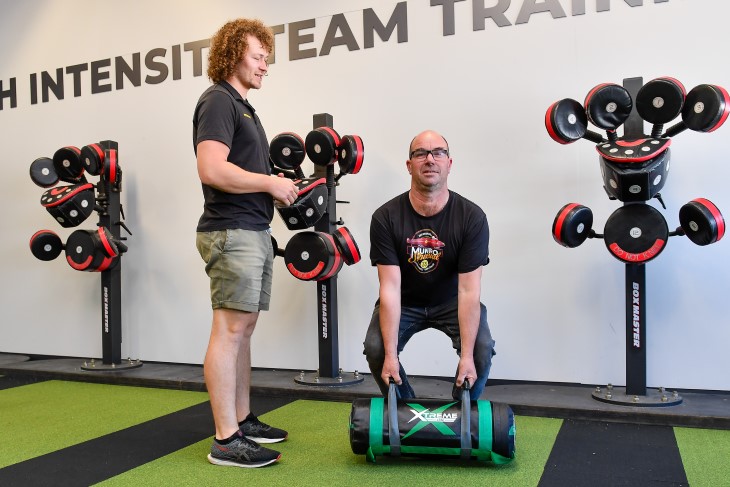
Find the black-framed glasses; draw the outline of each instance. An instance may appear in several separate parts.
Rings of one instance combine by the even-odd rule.
[[[430,153],[435,160],[442,160],[449,157],[449,153],[448,149],[444,148],[437,148],[430,150],[422,149],[420,148],[415,150],[410,153],[410,159],[420,161],[426,160]]]

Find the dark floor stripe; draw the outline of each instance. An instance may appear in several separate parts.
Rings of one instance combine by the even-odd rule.
[[[38,382],[42,382],[45,380],[29,377],[11,377],[0,375],[0,390],[2,390],[20,386]]]
[[[214,426],[209,402],[205,402],[133,427],[32,459],[0,469],[0,486],[88,486],[115,476],[214,435]],[[252,411],[260,415],[292,402],[290,398],[251,396]],[[42,438],[34,438],[29,441],[42,441]],[[62,421],[62,411],[58,418]]]
[[[593,487],[642,486],[680,487],[688,484],[673,429],[665,426],[624,424],[570,420],[565,420],[558,434],[538,487],[588,486]]]

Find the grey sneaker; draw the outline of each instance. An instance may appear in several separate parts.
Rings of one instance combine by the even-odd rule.
[[[248,439],[239,431],[237,437],[228,444],[224,445],[219,444],[215,439],[212,444],[210,454],[206,457],[211,464],[225,466],[232,466],[248,468],[253,468],[265,466],[275,462],[281,457],[280,453],[276,451],[262,447],[256,443]]]
[[[288,433],[285,431],[268,425],[258,420],[253,413],[249,413],[249,415],[241,422],[239,424],[240,431],[249,439],[259,443],[275,443],[283,441],[287,439]]]

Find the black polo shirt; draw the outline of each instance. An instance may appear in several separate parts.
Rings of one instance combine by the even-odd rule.
[[[205,140],[214,140],[224,143],[230,150],[228,161],[250,172],[270,175],[269,148],[265,132],[255,110],[229,83],[223,81],[213,85],[202,94],[195,109],[193,121],[193,142],[196,155],[198,143]],[[224,192],[202,183],[204,198],[204,210],[197,227],[197,231],[211,231],[229,229],[241,229],[258,231],[267,229],[272,221],[274,209],[272,196],[267,193],[256,193],[236,194]]]

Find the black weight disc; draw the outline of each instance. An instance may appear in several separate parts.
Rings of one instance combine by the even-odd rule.
[[[651,206],[643,203],[639,204],[628,204],[614,211],[605,224],[604,235],[605,244],[611,254],[618,259],[626,263],[642,264],[651,260],[660,254],[666,245],[668,237],[668,229],[666,221],[659,211]]]

